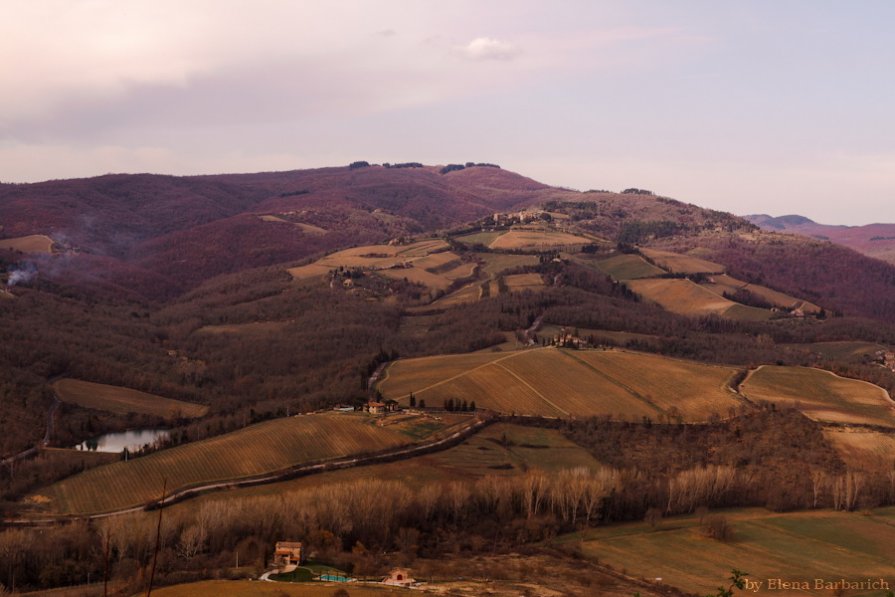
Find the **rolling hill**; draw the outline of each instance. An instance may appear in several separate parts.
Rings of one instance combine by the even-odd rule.
[[[851,248],[866,255],[895,264],[895,224],[887,224],[879,223],[860,226],[828,225],[817,223],[803,216],[791,215],[775,217],[764,214],[744,216],[747,220],[767,231],[783,232],[806,236],[820,240],[825,240]]]

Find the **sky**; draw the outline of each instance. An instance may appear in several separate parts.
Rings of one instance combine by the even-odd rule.
[[[448,163],[488,161],[546,183],[583,190],[637,187],[700,205],[737,213],[802,214],[823,223],[860,224],[895,221],[895,41],[895,3],[888,0],[655,1],[329,0],[3,0],[0,4],[0,182],[27,182],[125,172],[192,174],[286,170],[347,164],[352,161]]]

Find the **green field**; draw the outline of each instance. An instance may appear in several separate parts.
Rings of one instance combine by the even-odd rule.
[[[120,414],[137,413],[153,415],[169,419],[186,418],[197,418],[205,415],[208,410],[207,406],[167,398],[127,388],[66,378],[59,380],[52,385],[62,402],[75,404],[82,407],[106,411]]]
[[[497,238],[506,233],[506,231],[491,231],[487,232],[479,232],[456,237],[456,240],[467,245],[473,245],[480,244],[486,247],[490,246]]]
[[[460,261],[459,256],[448,251],[449,245],[442,240],[430,239],[404,245],[371,245],[355,247],[330,254],[310,264],[293,268],[287,270],[294,279],[300,280],[323,276],[340,267],[349,268],[358,268],[368,271],[375,271],[391,277],[404,278],[435,288],[447,288],[456,277],[463,277],[469,268],[461,267],[449,273],[433,274],[426,268],[436,268],[449,262]]]
[[[885,390],[867,382],[839,377],[830,372],[813,368],[799,367],[761,366],[741,386],[741,391],[753,401],[767,401],[780,404],[794,404],[808,416],[822,422],[869,424],[895,427],[895,406]]]
[[[892,558],[892,546],[895,541],[895,508],[878,510],[872,515],[826,511],[777,514],[761,510],[743,510],[721,512],[733,526],[733,541],[722,542],[705,537],[700,531],[698,517],[680,517],[664,520],[654,529],[644,523],[623,524],[589,530],[559,538],[564,542],[581,542],[583,553],[632,576],[650,579],[661,578],[662,582],[689,592],[706,594],[716,589],[729,575],[732,568],[748,572],[748,579],[765,583],[763,590],[735,594],[782,595],[834,595],[833,590],[787,591],[767,590],[767,579],[813,580],[819,578],[835,581],[843,578],[857,581],[880,577],[895,581],[895,562]],[[850,595],[885,595],[885,592],[861,591],[844,593]]]
[[[596,266],[602,271],[611,276],[617,280],[622,281],[659,276],[665,273],[663,270],[650,264],[639,255],[635,254],[620,254],[612,257],[595,262]]]
[[[482,271],[489,277],[494,277],[506,270],[526,266],[534,266],[538,264],[538,257],[535,255],[522,255],[498,253],[476,253],[475,257],[483,262]]]
[[[501,412],[556,417],[610,415],[626,419],[679,413],[687,421],[703,421],[713,414],[726,415],[729,408],[741,404],[725,386],[736,369],[625,351],[577,351],[553,348],[541,348],[509,353],[480,353],[400,360],[393,364],[379,387],[386,397],[406,401],[411,392],[431,406],[439,406],[449,398],[472,401],[478,406]]]
[[[39,490],[27,498],[32,503],[43,504],[47,511],[64,514],[81,514],[103,512],[146,503],[160,497],[165,478],[169,491],[205,483],[246,477],[287,468],[296,464],[330,458],[375,451],[411,442],[420,421],[411,418],[385,427],[376,426],[375,419],[359,413],[325,413],[273,420],[253,425],[239,431],[165,450],[146,456],[95,468]]]

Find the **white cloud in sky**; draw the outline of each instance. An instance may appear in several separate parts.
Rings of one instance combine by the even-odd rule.
[[[516,57],[519,53],[519,49],[511,43],[488,37],[477,37],[462,47],[462,53],[468,58],[475,60],[509,60]]]
[[[845,196],[850,189],[892,200],[893,120],[887,118],[895,84],[879,74],[891,70],[891,39],[866,31],[884,18],[849,23],[834,53],[825,38],[800,37],[800,57],[790,45],[792,28],[805,18],[802,10],[785,11],[774,5],[694,9],[653,0],[571,0],[562,12],[538,0],[457,0],[447,8],[416,0],[189,0],[0,0],[0,181],[27,181],[119,171],[189,173],[320,166],[360,159],[420,161],[495,161],[552,184],[586,187],[651,187],[679,198],[734,211],[754,211],[740,203]],[[895,220],[865,197],[847,216]],[[840,22],[836,10],[817,10],[811,18]],[[846,157],[818,157],[815,149],[835,147]],[[875,63],[875,71],[852,66]],[[828,85],[839,77],[849,84]]]

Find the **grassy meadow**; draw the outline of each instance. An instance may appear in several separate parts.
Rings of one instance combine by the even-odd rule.
[[[121,414],[138,413],[158,416],[168,419],[204,417],[208,410],[207,406],[167,398],[127,388],[84,381],[75,379],[65,378],[54,383],[53,387],[61,401],[88,408]]]
[[[666,272],[648,262],[639,255],[635,254],[619,254],[609,258],[594,262],[599,269],[617,280],[622,281],[659,276]]]
[[[741,386],[741,391],[753,401],[767,401],[780,404],[795,404],[808,416],[821,422],[869,424],[895,427],[895,406],[885,390],[867,382],[840,377],[830,372],[814,368],[774,366],[765,365],[753,372]]]
[[[767,578],[814,581],[817,577],[833,581],[841,579],[864,580],[869,577],[895,579],[895,562],[891,557],[891,546],[895,540],[895,509],[887,508],[869,514],[826,511],[813,511],[781,514],[760,510],[737,510],[721,512],[733,527],[733,539],[725,542],[708,538],[700,532],[700,520],[695,516],[670,518],[662,521],[654,528],[643,522],[608,526],[561,537],[562,542],[579,542],[584,555],[635,577],[650,579],[661,578],[663,583],[700,594],[712,592],[726,580],[733,568],[748,572],[748,579],[764,582],[763,590],[747,594],[770,595],[834,595],[832,591],[791,591],[767,590]],[[885,592],[847,592],[848,595],[883,596]]]
[[[493,253],[476,253],[475,255],[482,263],[482,270],[487,276],[492,277],[496,276],[506,270],[526,266],[534,266],[538,264],[538,258],[536,255]]]

